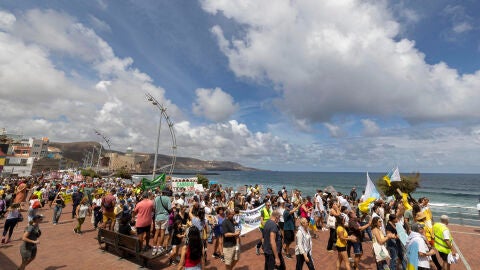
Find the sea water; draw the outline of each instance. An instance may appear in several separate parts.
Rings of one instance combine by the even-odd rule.
[[[295,188],[301,190],[304,196],[314,195],[317,189],[323,189],[328,186],[333,186],[336,191],[349,194],[352,188],[356,187],[358,196],[360,196],[366,185],[366,173],[334,172],[288,172],[266,171],[220,171],[215,175],[205,175],[209,180],[221,184],[225,187],[233,187],[237,190],[240,186],[260,184],[265,188],[272,188],[275,192],[280,191],[284,185],[289,191]],[[421,197],[428,197],[434,216],[438,217],[443,214],[446,214],[453,218],[453,222],[461,224],[480,225],[479,218],[479,214],[475,207],[479,200],[480,196],[480,174],[444,174],[424,173],[420,175],[420,186],[412,196],[417,199]],[[370,177],[375,184],[379,178],[383,177],[384,173],[370,173]]]

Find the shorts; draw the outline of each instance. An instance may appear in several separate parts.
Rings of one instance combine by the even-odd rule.
[[[149,224],[148,226],[142,227],[136,227],[137,235],[144,233],[149,233],[150,231],[151,227]]]
[[[294,231],[292,230],[285,230],[284,233],[284,240],[285,244],[289,244],[293,242],[295,238],[294,237]]]
[[[113,222],[116,218],[114,212],[103,212],[103,223],[109,222],[107,221],[109,220]]]
[[[359,254],[363,254],[363,249],[362,245],[360,241],[356,241],[358,242],[351,242],[351,246],[352,245],[354,250],[354,254],[359,255]]]
[[[279,222],[278,224],[281,230],[283,230],[284,226],[284,222]]]
[[[20,248],[21,258],[22,256],[22,261],[26,261],[33,260],[36,256],[37,252],[37,248],[36,245],[32,246],[27,248],[25,244],[22,244]]]
[[[337,246],[336,248],[338,252],[342,252],[346,251],[346,247],[339,247]]]
[[[166,229],[168,224],[168,220],[159,220],[155,221],[155,229],[157,230],[161,229],[159,230],[164,230]]]
[[[439,254],[443,261],[448,262],[448,254],[438,251]]]
[[[239,251],[236,250],[236,246],[232,246],[234,247],[223,247],[224,258],[226,266],[227,265],[231,265],[233,261],[238,261],[239,259]]]

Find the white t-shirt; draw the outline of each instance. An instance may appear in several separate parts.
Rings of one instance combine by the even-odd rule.
[[[418,245],[418,251],[422,253],[426,253],[429,251],[427,246],[423,238],[417,237],[419,238],[415,238],[415,241]],[[418,267],[429,268],[430,268],[430,263],[429,265],[430,257],[431,256],[418,256]]]

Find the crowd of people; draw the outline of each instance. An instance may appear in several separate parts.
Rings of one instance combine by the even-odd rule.
[[[35,258],[36,245],[41,234],[38,223],[44,218],[36,212],[40,208],[53,210],[52,224],[58,224],[63,209],[71,200],[72,218],[77,220],[72,230],[77,234],[82,234],[82,224],[89,218],[95,228],[102,228],[137,237],[142,244],[142,250],[156,256],[167,256],[170,265],[178,265],[179,269],[203,269],[207,259],[207,244],[213,251],[213,257],[223,261],[226,269],[233,269],[240,258],[242,221],[240,211],[256,209],[261,206],[259,228],[263,236],[256,246],[256,255],[264,255],[265,269],[285,269],[285,259],[296,259],[296,269],[315,269],[312,253],[324,250],[313,250],[312,240],[323,231],[330,233],[325,252],[337,252],[337,269],[360,269],[365,241],[373,247],[377,269],[407,269],[407,264],[419,269],[450,269],[450,265],[456,257],[448,227],[448,216],[442,216],[439,222],[434,222],[427,198],[414,199],[399,192],[396,199],[377,199],[366,212],[360,211],[359,204],[366,200],[365,196],[358,197],[354,187],[349,195],[318,190],[311,196],[304,196],[300,190],[283,188],[277,192],[268,187],[264,192],[259,185],[247,186],[240,192],[214,184],[202,192],[188,193],[181,191],[173,192],[171,186],[149,190],[142,190],[139,185],[120,179],[108,179],[93,181],[72,182],[66,179],[52,180],[31,177],[24,179],[0,179],[0,216],[5,219],[2,243],[10,243],[13,229],[23,217],[21,213],[26,211],[29,224],[22,237],[23,243],[21,247],[22,269]]]

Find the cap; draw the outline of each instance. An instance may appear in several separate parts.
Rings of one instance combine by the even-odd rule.
[[[132,199],[131,198],[127,198],[127,202],[132,202]]]
[[[419,220],[425,219],[426,218],[426,214],[423,212],[418,212],[416,215],[415,219],[418,221]]]
[[[424,228],[424,225],[419,223],[413,223],[411,227],[411,230],[415,232],[419,232],[420,228]]]
[[[123,199],[121,199],[120,202],[120,204],[125,204],[125,200]]]

